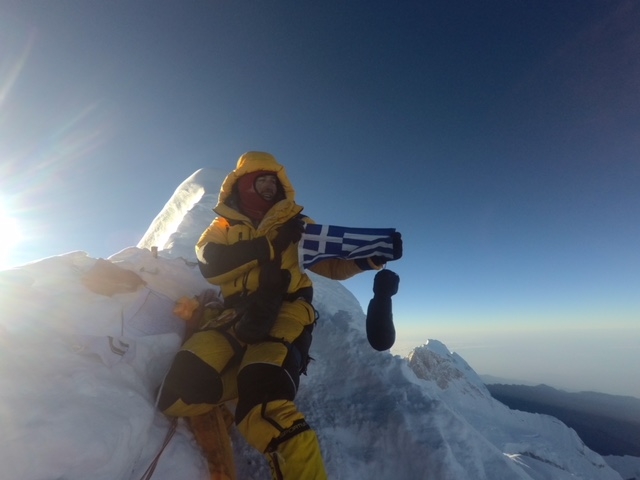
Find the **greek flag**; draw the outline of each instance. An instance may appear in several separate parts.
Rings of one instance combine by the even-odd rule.
[[[304,233],[299,244],[299,252],[303,268],[307,269],[318,262],[328,258],[356,259],[369,257],[375,255],[393,259],[393,242],[392,235],[397,231],[393,228],[354,228],[330,225],[312,224],[306,224]]]

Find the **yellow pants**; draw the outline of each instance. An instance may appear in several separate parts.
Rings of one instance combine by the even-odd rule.
[[[161,388],[158,407],[169,416],[194,416],[206,413],[216,405],[237,398],[235,419],[237,427],[249,444],[265,454],[271,465],[274,479],[299,480],[323,480],[326,476],[317,438],[293,402],[298,388],[300,372],[306,367],[315,313],[312,306],[304,300],[283,303],[275,323],[270,332],[271,341],[245,345],[235,337],[232,327],[226,330],[212,329],[198,332],[188,339],[176,356]]]

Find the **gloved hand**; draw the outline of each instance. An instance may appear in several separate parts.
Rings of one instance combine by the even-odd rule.
[[[399,276],[390,270],[386,269],[378,272],[375,277],[373,286],[374,296],[370,302],[367,310],[366,325],[367,338],[371,346],[378,351],[382,351],[390,349],[394,344],[396,336],[395,328],[393,323],[392,304],[392,296],[397,293],[399,284]]]
[[[253,295],[247,308],[234,327],[236,335],[240,340],[246,343],[257,343],[266,339],[277,318],[283,299],[283,295],[287,290],[292,276],[288,270],[281,270],[278,262],[270,262],[262,266],[259,277],[260,284],[258,289]]]
[[[375,296],[391,297],[398,292],[399,282],[399,276],[393,271],[386,269],[377,273],[374,279],[373,291]]]
[[[272,240],[272,244],[276,252],[283,252],[290,244],[298,242],[301,238],[304,231],[305,224],[300,218],[293,218],[283,224],[278,230],[276,237]]]
[[[389,261],[397,260],[401,258],[403,254],[403,244],[400,232],[394,232],[392,236],[393,246],[393,257],[392,259],[382,256],[374,256],[370,257],[372,262],[377,266],[381,266],[385,264]]]

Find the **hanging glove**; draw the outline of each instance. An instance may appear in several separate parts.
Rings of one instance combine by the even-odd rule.
[[[271,242],[275,251],[281,253],[290,245],[299,242],[304,231],[305,224],[303,220],[294,217],[279,227],[276,236]]]
[[[390,270],[386,269],[377,273],[374,279],[374,297],[370,302],[367,310],[366,325],[367,338],[371,346],[378,351],[384,351],[389,349],[393,346],[396,336],[395,328],[393,322],[392,305],[392,301],[391,297],[397,293],[399,284],[399,276]]]

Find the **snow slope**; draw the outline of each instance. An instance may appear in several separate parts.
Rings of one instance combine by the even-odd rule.
[[[108,260],[130,276],[106,293],[93,292],[86,280],[99,262],[82,252],[71,252],[0,273],[0,383],[0,421],[4,433],[0,446],[3,480],[139,479],[160,449],[170,424],[154,407],[155,392],[181,340],[184,325],[171,311],[178,297],[195,295],[210,287],[200,276],[194,261],[193,245],[211,219],[223,173],[202,169],[183,182],[153,222],[138,245],[117,253]],[[408,359],[373,350],[366,341],[363,311],[354,296],[339,283],[315,276],[315,305],[320,314],[310,355],[315,359],[302,383],[297,403],[318,433],[330,479],[406,479],[473,480],[558,479],[621,480],[621,476],[581,442],[575,432],[551,417],[512,411],[492,399],[476,373],[464,360],[435,339],[416,349]],[[183,421],[160,458],[153,480],[206,479],[206,466]],[[270,478],[262,457],[233,434],[239,478],[249,480]],[[157,259],[149,250],[153,245],[161,248]]]

